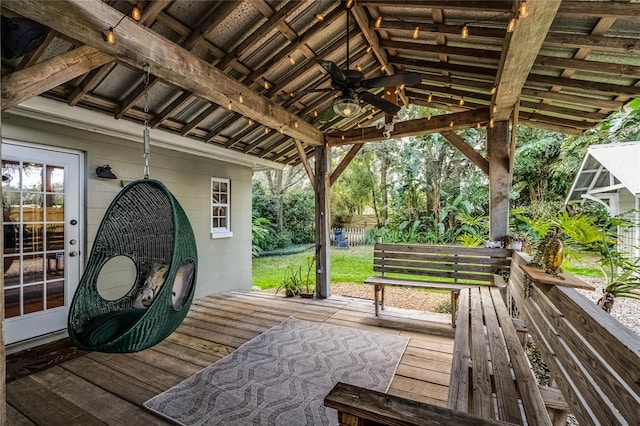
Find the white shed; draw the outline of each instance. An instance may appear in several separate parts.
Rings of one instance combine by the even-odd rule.
[[[635,256],[640,256],[640,205],[640,141],[632,142],[606,144],[590,146],[571,188],[565,204],[584,204],[586,200],[591,200],[602,204],[612,216],[635,210],[635,227],[623,229],[619,233],[619,250]]]

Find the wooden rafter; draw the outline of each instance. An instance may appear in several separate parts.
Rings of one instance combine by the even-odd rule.
[[[9,75],[2,77],[2,111],[15,106],[22,102],[56,87],[107,63],[113,59],[109,55],[88,46],[82,46],[78,48],[64,53],[25,69],[17,71]]]
[[[396,123],[391,137],[395,139],[407,136],[432,133],[450,130],[464,129],[473,126],[486,124],[489,120],[489,108],[483,108],[470,111],[451,114],[446,114]],[[386,139],[383,135],[383,129],[378,129],[375,127],[368,127],[366,128],[349,130],[332,134],[327,137],[329,145],[334,146],[363,143],[373,141],[377,141]]]
[[[191,53],[186,51],[158,35],[139,26],[133,21],[126,19],[121,22],[118,28],[123,35],[116,44],[110,45],[102,40],[101,31],[119,21],[123,14],[99,2],[86,3],[79,0],[70,0],[64,3],[33,0],[22,1],[8,0],[2,4],[6,8],[50,27],[75,39],[81,39],[87,44],[136,67],[143,63],[149,64],[155,76],[184,89],[196,93],[201,97],[219,105],[226,105],[230,96],[242,93],[246,100],[243,104],[238,102],[233,105],[233,110],[273,128],[281,127],[286,134],[311,145],[320,145],[324,142],[322,133],[302,120],[296,128],[293,124],[299,119],[278,105],[260,96],[245,86],[234,80]]]
[[[315,192],[315,178],[314,173],[310,165],[305,151],[302,145],[299,141],[295,140],[294,139],[294,143],[302,164],[310,180],[311,184]]]
[[[357,24],[368,43],[381,66],[381,69],[388,75],[394,74],[394,67],[388,63],[387,54],[385,50],[380,47],[380,40],[378,36],[375,32],[370,30],[368,24],[369,20],[366,12],[360,4],[357,1],[350,10]]]
[[[330,184],[333,185],[338,179],[341,175],[346,169],[346,168],[351,162],[355,157],[359,151],[363,148],[364,144],[354,144],[344,157],[333,172],[330,175]]]
[[[497,89],[492,103],[496,110],[491,112],[495,121],[507,120],[510,116],[523,88],[535,60],[559,8],[561,0],[530,0],[527,2],[529,9],[529,16],[518,20],[513,33],[507,33],[503,47],[502,56],[494,84]]]
[[[452,131],[443,131],[439,133],[444,137],[453,145],[464,155],[481,170],[487,175],[489,175],[489,161],[478,152],[472,147],[461,137]]]

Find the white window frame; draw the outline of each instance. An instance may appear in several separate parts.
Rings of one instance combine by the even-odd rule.
[[[211,177],[210,196],[211,203],[210,208],[210,215],[211,237],[212,239],[223,238],[231,238],[233,235],[231,228],[230,212],[231,208],[231,183],[230,179]],[[214,216],[213,211],[215,207],[224,207],[226,210],[226,227],[214,227]],[[226,203],[214,202],[214,183],[225,183],[227,188],[226,197]]]

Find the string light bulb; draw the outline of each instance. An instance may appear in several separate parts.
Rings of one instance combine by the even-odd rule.
[[[242,94],[240,93],[238,97],[238,100],[240,104],[243,104],[244,103],[244,99]]]
[[[253,126],[254,123],[252,119],[250,117],[248,120],[248,124],[249,126]]]
[[[454,122],[452,119],[449,124],[449,127],[452,128],[453,128],[454,124]]]
[[[291,65],[295,65],[296,62],[294,57],[290,55],[288,55],[288,59]]]
[[[264,131],[265,135],[268,134],[269,134],[270,130],[270,128],[266,127],[265,127]]]
[[[282,127],[279,127],[279,133],[281,134],[285,133],[284,132]]]
[[[478,130],[481,126],[479,122],[476,124],[476,128],[478,128]]]
[[[431,120],[431,115],[428,115],[427,119],[430,120]]]
[[[383,20],[382,15],[379,15],[374,24],[375,29],[376,28],[380,28],[381,25]]]
[[[519,15],[524,18],[528,16],[528,10],[527,1],[525,0],[523,0],[521,3],[519,11]]]
[[[490,94],[493,95],[496,93],[497,89],[497,87],[495,86],[493,86],[490,91]]]
[[[359,63],[356,67],[356,69],[360,72],[362,72],[363,69],[361,65]]]
[[[319,115],[317,110],[314,110],[313,113],[314,117],[318,117],[318,115]]]
[[[136,21],[139,21],[141,18],[141,12],[138,6],[137,5],[133,7],[131,14],[132,18]]]
[[[415,27],[413,31],[413,39],[418,39],[420,30],[419,26],[415,26]]]
[[[430,103],[432,102],[433,96],[431,92],[428,97],[427,102]]]
[[[489,127],[492,128],[493,128],[495,123],[493,118],[491,118],[489,122]]]
[[[232,109],[232,102],[230,98],[229,100],[227,109],[231,111]]]
[[[343,135],[345,134],[341,135],[341,140],[344,141],[345,139],[345,135]]]
[[[294,123],[294,128],[298,128],[299,126],[299,124],[297,120],[295,120]]]
[[[265,89],[269,89],[270,85],[268,81],[266,79],[263,84]]]
[[[494,105],[492,111],[494,115],[497,111],[497,107],[498,106]]]
[[[507,27],[507,32],[511,33],[512,32],[514,31],[516,23],[516,18],[514,17],[512,17]]]
[[[384,71],[387,69],[387,65],[385,64],[384,64],[380,67],[381,71],[385,72]]]
[[[465,39],[468,38],[469,34],[469,29],[467,24],[465,23],[462,28],[461,31],[461,38]]]
[[[320,13],[317,13],[316,12],[315,17],[318,21],[323,21],[324,19],[324,14]]]
[[[115,44],[115,37],[113,29],[113,27],[111,27],[108,29],[103,31],[102,34],[104,41],[108,42],[110,44]]]
[[[462,106],[464,105],[465,101],[464,102],[464,97],[461,97],[459,101],[459,105]]]
[[[348,9],[349,9],[353,6],[354,2],[354,0],[348,0],[346,3],[345,7]]]

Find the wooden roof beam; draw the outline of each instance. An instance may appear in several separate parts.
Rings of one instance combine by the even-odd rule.
[[[487,175],[489,175],[489,161],[464,140],[463,138],[452,131],[443,131],[439,133],[446,139],[482,171]]]
[[[451,114],[446,114],[395,123],[391,138],[397,139],[402,137],[468,128],[475,126],[479,123],[482,125],[489,121],[489,111],[488,107],[469,111]],[[374,126],[360,129],[353,129],[342,132],[337,132],[327,136],[328,145],[335,146],[363,143],[387,139],[383,135],[383,129],[378,129]]]
[[[425,9],[439,8],[444,9],[473,10],[488,11],[503,12],[512,10],[513,2],[509,0],[495,0],[489,1],[475,0],[461,1],[439,0],[397,0],[392,2],[394,7]],[[357,0],[359,4],[370,6],[389,6],[389,0]]]
[[[129,19],[123,19],[118,27],[121,36],[113,46],[103,41],[101,31],[113,25],[122,18],[122,14],[110,7],[99,2],[86,2],[79,0],[70,0],[66,2],[52,2],[44,0],[8,0],[3,3],[3,7],[48,26],[76,40],[81,40],[88,45],[135,67],[140,67],[141,63],[148,63],[155,76],[219,105],[228,105],[228,96],[242,93],[246,100],[242,105],[238,102],[233,104],[233,110],[273,128],[282,128],[284,133],[311,145],[323,145],[324,135],[318,130],[301,120],[297,128],[293,124],[298,118],[278,105],[261,96],[189,52]]]
[[[528,77],[534,62],[555,17],[562,0],[528,0],[529,13],[527,17],[519,19],[512,33],[507,33],[502,52],[502,57],[494,85],[497,89],[493,103],[495,110],[493,117],[495,121],[508,120],[512,112]]]
[[[631,20],[640,22],[640,3],[628,2],[602,2],[580,1],[568,1],[564,0],[556,13],[560,16],[601,18],[602,17],[613,17],[619,19]]]
[[[357,24],[372,50],[383,70],[388,75],[394,74],[394,67],[388,63],[387,54],[385,50],[380,45],[380,41],[378,36],[375,32],[370,30],[368,24],[369,21],[367,13],[360,2],[355,2],[350,10]]]
[[[1,83],[2,102],[1,107],[2,111],[15,106],[22,102],[56,87],[82,75],[111,61],[112,57],[89,46],[82,46],[27,68],[2,77]]]

